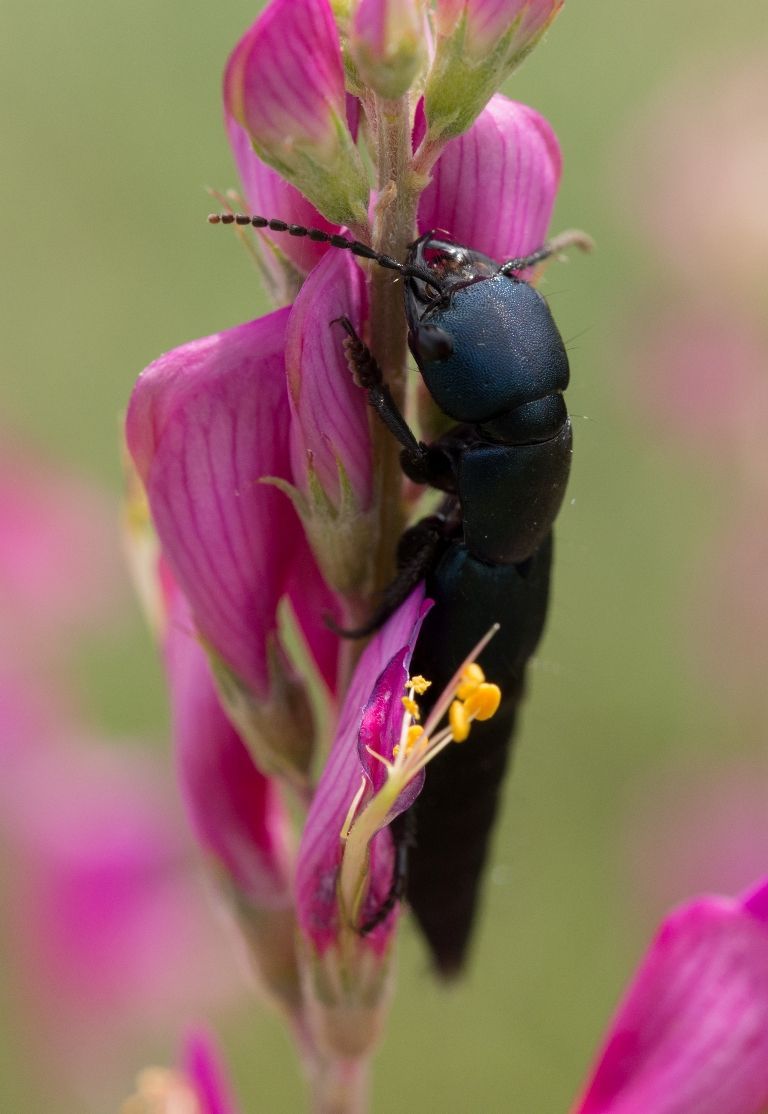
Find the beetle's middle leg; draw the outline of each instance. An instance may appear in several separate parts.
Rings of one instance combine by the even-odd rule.
[[[448,500],[444,513],[437,513],[423,518],[405,531],[399,541],[397,552],[397,571],[395,577],[382,592],[379,602],[370,618],[364,625],[354,628],[342,628],[336,625],[330,616],[326,617],[326,623],[335,633],[348,638],[364,638],[379,629],[407,598],[416,586],[436,564],[455,526],[455,500]]]

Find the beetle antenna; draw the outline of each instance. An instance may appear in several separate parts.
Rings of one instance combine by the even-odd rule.
[[[570,247],[576,247],[585,252],[591,252],[595,245],[591,237],[586,233],[577,229],[572,229],[563,232],[547,241],[538,249],[529,255],[508,260],[499,269],[498,273],[508,275],[512,272],[523,270],[549,258],[561,255]]]
[[[357,240],[352,240],[338,234],[329,234],[319,229],[306,227],[260,216],[235,213],[213,213],[208,216],[208,223],[245,226],[268,229],[275,232],[283,232],[295,237],[306,237],[314,242],[327,243],[336,248],[348,250],[354,255],[374,262],[387,269],[394,270],[406,277],[414,277],[427,282],[437,290],[441,290],[441,285],[433,272],[425,268],[404,264],[385,254],[377,252],[369,246]]]

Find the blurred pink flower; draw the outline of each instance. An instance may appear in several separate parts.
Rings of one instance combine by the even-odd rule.
[[[649,782],[633,793],[624,806],[625,834],[619,845],[621,860],[616,864],[622,878],[633,879],[628,895],[633,916],[642,918],[643,924],[652,922],[664,911],[691,893],[733,893],[744,889],[760,872],[768,861],[768,813],[765,787],[768,782],[768,767],[756,757],[750,764],[725,761],[721,755],[716,764],[704,770],[699,752],[692,753],[689,765],[653,769]]]
[[[9,893],[7,912],[10,945],[16,957],[14,973],[47,1052],[58,1052],[73,1072],[94,1073],[93,1059],[102,1060],[105,1072],[126,1038],[175,1027],[187,1013],[230,1002],[235,988],[234,969],[222,952],[220,931],[214,924],[193,865],[193,851],[183,835],[164,773],[145,752],[87,738],[81,728],[58,713],[51,725],[48,695],[28,690],[24,707],[17,693],[0,692],[0,733],[4,774],[0,788],[1,817]]]
[[[702,896],[668,915],[638,970],[614,1018],[581,1101],[573,1109],[573,1114],[761,1114],[768,1104],[768,882],[739,899]]]
[[[759,466],[753,475],[753,487],[744,486],[740,494],[740,505],[724,518],[702,555],[701,565],[688,606],[688,625],[693,634],[695,657],[722,692],[730,694],[740,709],[746,707],[758,712],[768,710],[765,689],[765,667],[768,660],[768,595],[765,590],[765,577],[768,566],[768,530],[764,508],[768,507],[767,476]]]
[[[748,440],[762,440],[764,419],[768,409],[768,382],[765,375],[765,343],[749,321],[742,318],[736,305],[725,314],[714,315],[704,305],[675,305],[672,310],[651,312],[634,327],[635,338],[628,346],[634,392],[658,429],[666,434],[672,446],[691,446],[702,463],[710,463],[719,471],[738,461]]]
[[[723,290],[736,301],[761,307],[764,297],[768,251],[768,134],[764,125],[768,112],[768,55],[764,52],[752,58],[736,55],[730,65],[719,55],[716,68],[698,65],[695,72],[666,86],[641,127],[631,130],[631,151],[625,152],[627,186],[634,201],[631,211],[641,219],[655,251],[664,257],[666,264],[718,311]]]
[[[95,487],[70,475],[24,448],[14,449],[7,444],[0,458],[0,659],[12,664],[22,658],[49,660],[70,647],[74,635],[115,620],[126,584],[116,537],[115,514],[108,499]]]

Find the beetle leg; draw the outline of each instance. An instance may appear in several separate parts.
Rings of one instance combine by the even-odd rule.
[[[416,470],[420,467],[429,449],[424,443],[418,441],[403,415],[397,406],[385,381],[380,367],[369,348],[358,335],[348,318],[340,317],[330,324],[340,323],[347,334],[345,345],[347,356],[358,384],[367,391],[369,404],[373,407],[379,418],[403,447],[403,454]]]
[[[380,628],[405,600],[413,589],[426,575],[434,565],[439,552],[445,542],[450,525],[445,515],[435,514],[424,518],[404,532],[399,542],[397,556],[398,571],[391,583],[384,589],[379,603],[368,621],[360,627],[347,629],[339,627],[329,614],[325,618],[326,625],[335,633],[343,637],[354,639],[366,637]]]

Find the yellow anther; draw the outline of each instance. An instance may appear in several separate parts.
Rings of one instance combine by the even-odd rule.
[[[455,742],[463,742],[468,737],[471,725],[469,717],[467,713],[465,704],[458,700],[454,700],[450,706],[449,711],[449,722],[452,735]]]
[[[417,740],[421,738],[424,734],[424,730],[423,727],[416,725],[412,725],[408,731],[406,739],[406,750],[409,752],[413,747]]]
[[[432,682],[420,675],[410,678],[409,685],[417,695],[423,695],[430,686]]]
[[[478,686],[476,690],[467,697],[464,706],[467,716],[482,721],[491,718],[498,709],[501,698],[501,691],[498,685],[484,682]]]
[[[479,685],[485,681],[485,676],[481,667],[475,662],[470,662],[462,669],[461,674],[462,680],[457,689],[457,695],[460,700],[465,700],[470,694],[476,690]]]
[[[418,706],[412,698],[408,696],[403,696],[401,699],[402,704],[405,709],[414,719],[420,719],[420,714]]]
[[[393,757],[397,757],[400,751],[400,744],[396,744],[393,748]]]

